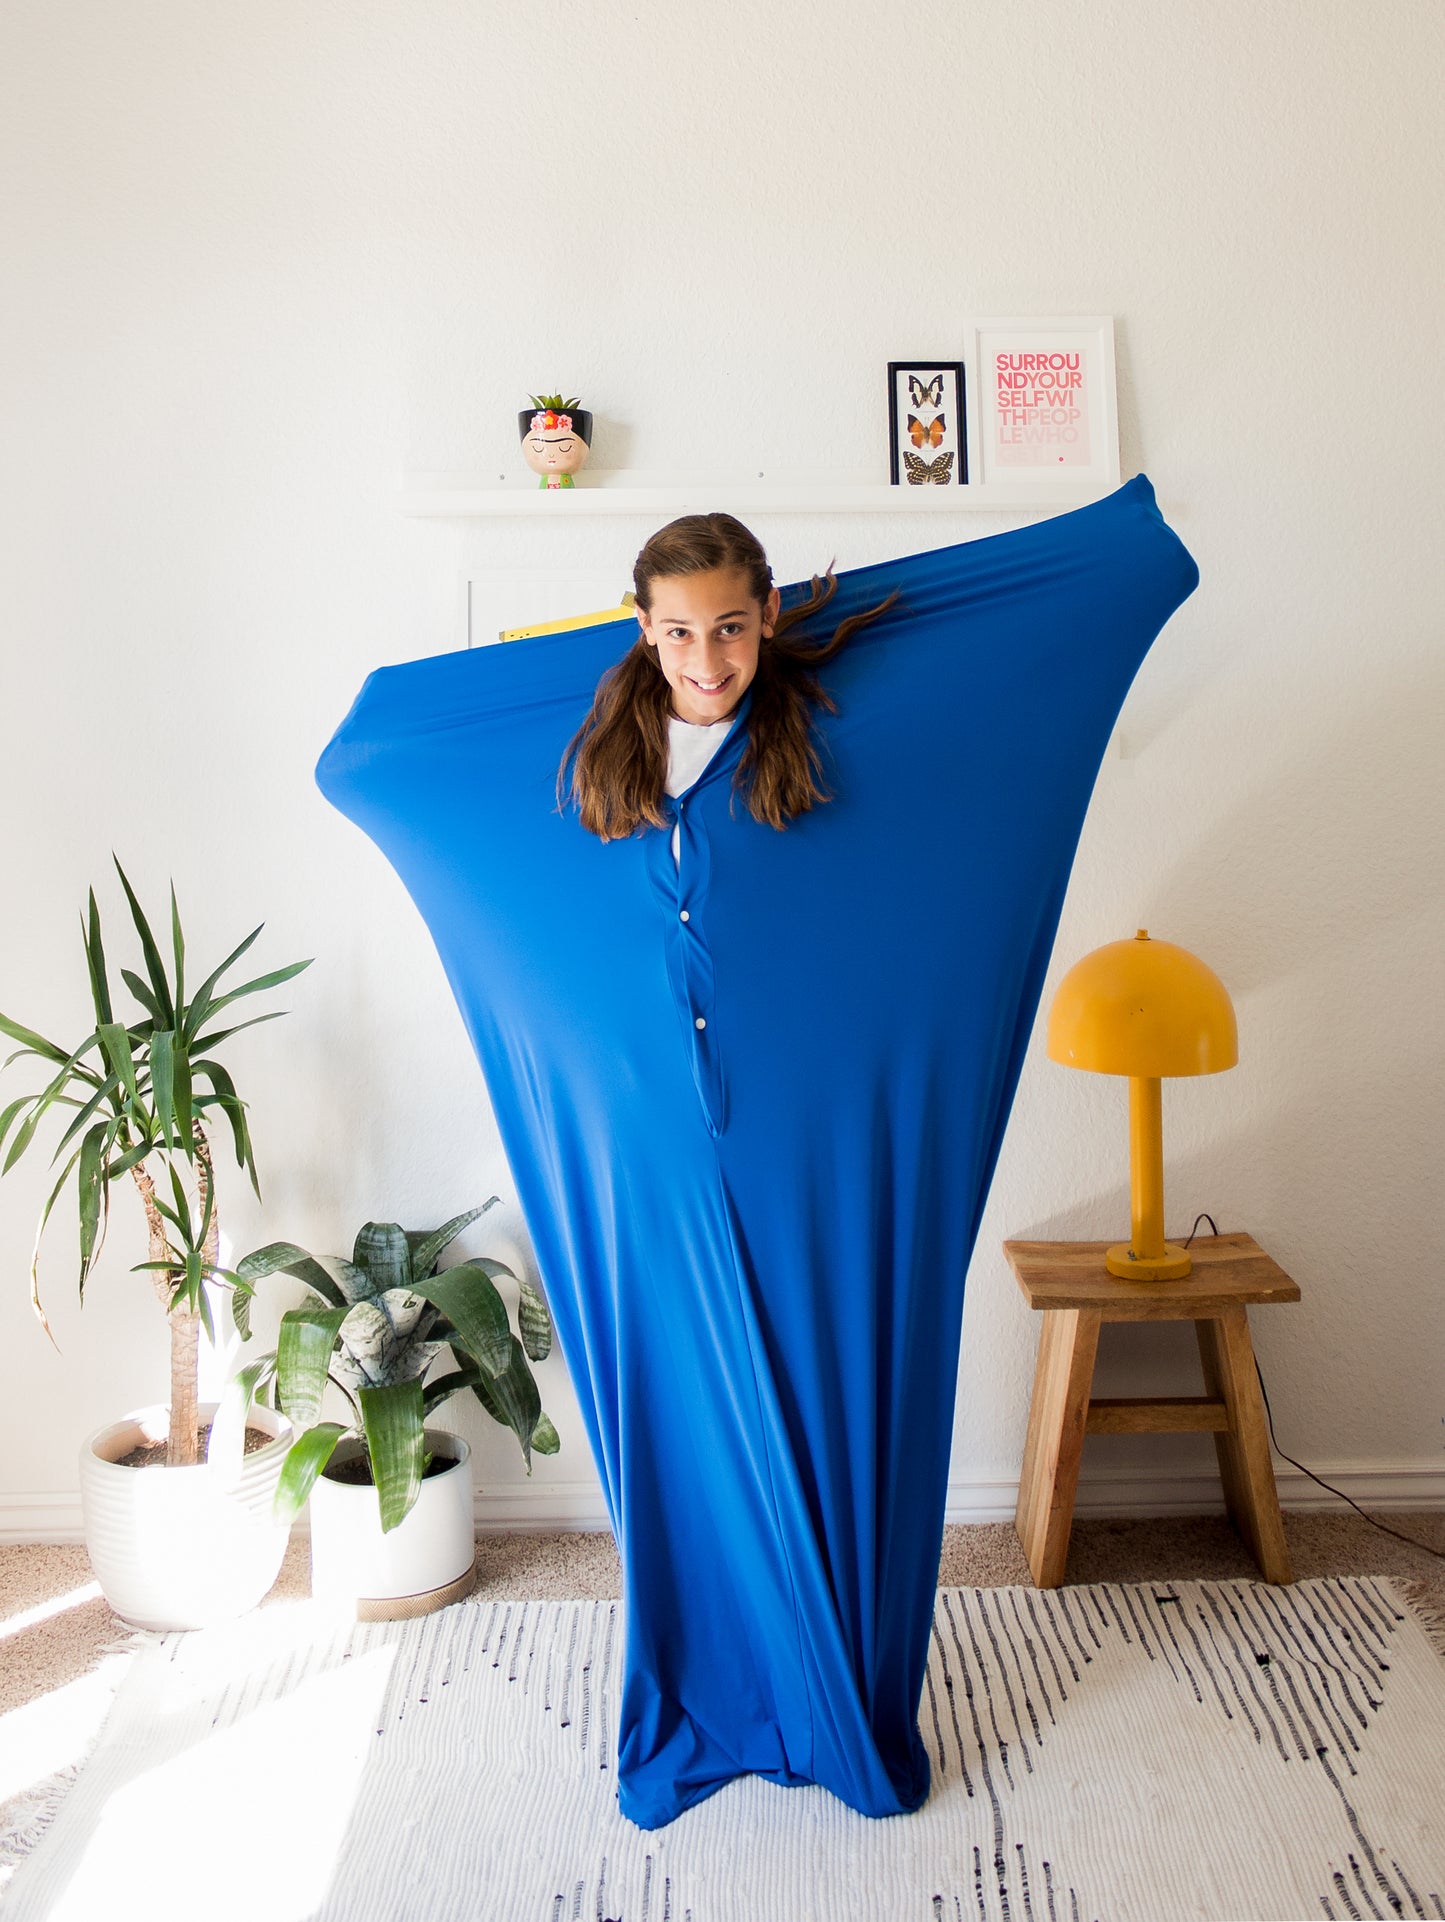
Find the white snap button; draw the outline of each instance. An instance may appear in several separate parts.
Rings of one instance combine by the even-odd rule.
[[[696,1028],[700,1030],[706,1028],[706,1020],[702,1017],[697,1017],[695,1023]]]
[[[690,917],[689,911],[685,910],[681,910],[679,916],[681,921],[685,922],[689,921]]]

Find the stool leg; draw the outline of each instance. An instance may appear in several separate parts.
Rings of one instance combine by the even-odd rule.
[[[1200,1318],[1195,1323],[1207,1391],[1225,1401],[1230,1421],[1229,1431],[1214,1434],[1226,1506],[1269,1583],[1290,1583],[1293,1578],[1271,1462],[1267,1430],[1245,1307],[1241,1305],[1223,1311],[1217,1318]]]
[[[1044,1310],[1016,1515],[1016,1529],[1038,1587],[1058,1587],[1063,1581],[1100,1327],[1098,1310]]]

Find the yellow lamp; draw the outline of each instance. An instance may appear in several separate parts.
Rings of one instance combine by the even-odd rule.
[[[1062,978],[1049,1011],[1046,1046],[1049,1058],[1080,1069],[1129,1076],[1132,1240],[1107,1249],[1107,1272],[1125,1279],[1164,1280],[1186,1276],[1193,1266],[1187,1249],[1164,1240],[1161,1077],[1219,1072],[1238,1063],[1237,1030],[1232,1001],[1218,976],[1191,952],[1138,930],[1135,939],[1111,942],[1087,954]]]

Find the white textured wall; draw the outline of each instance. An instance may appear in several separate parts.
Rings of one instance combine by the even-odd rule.
[[[1254,1231],[1302,1283],[1300,1307],[1255,1311],[1257,1344],[1285,1448],[1358,1488],[1439,1499],[1442,1437],[1441,611],[1442,86],[1445,12],[1430,0],[911,0],[911,4],[462,4],[456,0],[254,0],[244,7],[13,0],[0,13],[0,333],[4,815],[0,1009],[60,1038],[83,1032],[87,1001],[76,913],[95,884],[115,950],[129,946],[111,849],[158,912],[173,875],[195,958],[217,958],[262,919],[257,964],[317,957],[285,998],[294,1013],[238,1039],[229,1055],[251,1109],[266,1207],[227,1163],[223,1199],[231,1254],[277,1235],[340,1250],[367,1215],[424,1224],[499,1192],[476,1251],[528,1253],[486,1096],[428,936],[389,867],[312,785],[313,761],[372,665],[455,646],[457,575],[472,566],[604,566],[621,584],[647,526],[417,523],[395,510],[402,470],[499,468],[514,458],[513,415],[531,388],[559,381],[598,412],[598,466],[882,466],[884,361],[959,350],[969,315],[1113,312],[1125,474],[1147,470],[1203,576],[1139,675],[1085,827],[1050,980],[1084,950],[1143,925],[1206,956],[1237,997],[1240,1067],[1166,1092],[1169,1229],[1184,1233],[1198,1208]],[[165,1390],[166,1342],[146,1284],[140,1208],[122,1193],[85,1311],[76,1308],[71,1209],[51,1226],[41,1273],[61,1355],[30,1316],[25,1277],[47,1170],[34,1149],[0,1184],[0,1524],[19,1534],[76,1525],[74,1452],[91,1426]],[[997,1249],[1003,1235],[1112,1235],[1126,1216],[1124,1087],[1049,1064],[1035,1035],[969,1285],[955,1437],[956,1513],[1010,1510],[1037,1333]],[[565,1447],[527,1482],[512,1438],[460,1409],[494,1513],[581,1514],[596,1483],[560,1356],[542,1371]],[[785,576],[837,555],[844,566],[992,527],[879,520],[759,526]],[[1106,1330],[1100,1392],[1198,1392],[1186,1330]],[[1207,1438],[1091,1440],[1085,1478],[1209,1469]],[[682,431],[692,410],[709,409],[711,445]],[[0,1078],[0,1106],[29,1084],[15,1067]]]

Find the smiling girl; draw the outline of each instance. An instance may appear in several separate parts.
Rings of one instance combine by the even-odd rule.
[[[832,795],[818,783],[821,764],[812,736],[812,709],[838,710],[813,670],[838,652],[857,630],[892,606],[897,593],[839,623],[829,641],[819,641],[794,630],[826,604],[837,588],[831,564],[823,577],[813,576],[808,597],[784,610],[763,547],[742,523],[724,512],[678,518],[654,534],[638,555],[633,574],[639,633],[630,651],[601,677],[588,715],[566,748],[556,783],[559,807],[569,786],[584,827],[604,840],[629,836],[644,823],[666,827],[660,797],[680,794],[695,781],[729,732],[742,698],[751,687],[747,744],[732,779],[755,819],[777,828]]]

